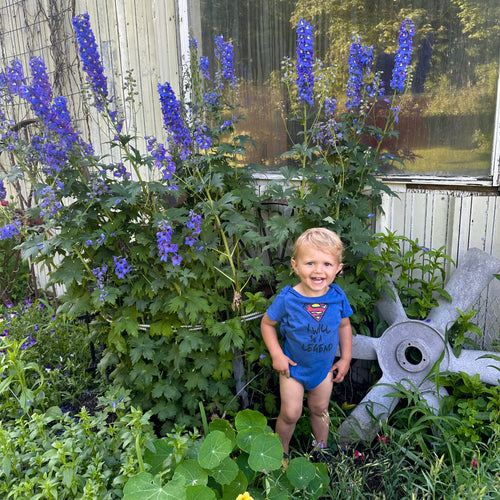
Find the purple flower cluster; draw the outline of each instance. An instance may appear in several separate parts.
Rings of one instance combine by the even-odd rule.
[[[92,269],[93,276],[94,275],[97,279],[97,284],[101,292],[100,294],[99,301],[103,302],[104,298],[109,294],[105,292],[104,291],[104,281],[108,268],[107,264],[104,264],[100,267],[99,267]]]
[[[131,177],[131,173],[127,171],[127,170],[123,162],[120,162],[114,166],[113,172],[113,176],[116,178],[130,179]]]
[[[373,61],[373,46],[364,46],[360,43],[359,38],[354,38],[353,36],[350,48],[349,63],[349,78],[347,84],[347,89],[346,93],[348,98],[346,105],[347,110],[354,110],[358,109],[361,103],[362,92],[365,79],[370,73]]]
[[[37,341],[36,337],[31,337],[33,336],[29,335],[28,336],[21,346],[21,349],[26,350],[33,346],[36,342]]]
[[[158,247],[161,261],[167,262],[169,254],[172,254],[171,261],[173,266],[180,265],[182,258],[178,253],[178,245],[171,242],[172,234],[172,228],[165,219],[158,223],[159,230],[156,234]]]
[[[313,29],[311,24],[307,23],[304,19],[300,19],[296,29],[297,35],[296,51],[297,59],[296,65],[297,75],[298,96],[300,101],[314,106],[314,95],[313,95],[315,79],[313,73],[314,62],[313,57]]]
[[[206,150],[210,149],[211,145],[211,138],[204,133],[207,131],[207,125],[205,124],[201,124],[196,127],[195,136],[198,145],[201,150]]]
[[[87,13],[76,16],[72,20],[78,45],[80,57],[89,82],[93,91],[97,108],[101,112],[107,103],[108,92],[107,87],[107,83],[94,35],[90,26],[89,15]]]
[[[35,93],[40,100],[45,106],[49,106],[52,100],[52,89],[46,70],[45,64],[42,58],[36,57],[32,57],[30,60],[30,65],[32,77],[32,87],[37,89]]]
[[[17,95],[22,95],[26,86],[26,82],[22,65],[19,60],[14,59],[11,64],[11,67],[7,66],[5,72],[0,75],[0,86],[4,89],[5,99],[12,100],[12,96]]]
[[[406,18],[401,25],[400,30],[398,48],[395,58],[395,63],[390,84],[392,89],[403,93],[408,73],[408,68],[411,61],[413,47],[414,25],[412,21],[408,18]]]
[[[6,199],[7,193],[4,185],[3,180],[0,180],[0,202],[2,202]]]
[[[0,240],[8,239],[12,239],[15,236],[20,234],[20,233],[19,229],[21,225],[19,221],[15,219],[15,221],[6,225],[1,228],[0,229]]]
[[[191,209],[190,214],[190,220],[186,224],[187,229],[192,229],[191,234],[185,238],[185,244],[191,247],[200,240],[197,237],[201,232],[202,215],[197,214]],[[197,250],[201,250],[203,247],[199,246],[201,247],[197,247]]]
[[[0,84],[12,94],[16,94],[29,102],[35,114],[41,121],[46,129],[43,138],[37,136],[33,138],[32,145],[38,156],[38,160],[44,163],[44,170],[47,175],[56,175],[67,160],[67,153],[79,139],[72,126],[71,119],[67,107],[67,100],[63,97],[57,97],[52,103],[52,90],[44,62],[41,58],[33,57],[30,61],[30,66],[32,77],[31,85],[26,85],[21,63],[15,60],[12,64],[0,78]]]
[[[189,148],[191,144],[191,137],[188,129],[184,122],[182,104],[176,97],[169,83],[168,82],[163,85],[158,84],[158,89],[162,111],[164,125],[167,131],[171,133],[173,142],[183,150],[185,150]]]
[[[86,192],[87,198],[85,198],[85,202],[92,200],[101,201],[103,195],[111,195],[112,193],[109,187],[106,183],[105,180],[97,177],[90,178],[90,185],[91,191]]]
[[[215,56],[219,62],[221,67],[221,76],[223,80],[227,80],[234,85],[235,79],[233,64],[233,44],[230,42],[225,42],[222,35],[218,36],[215,36]]]
[[[337,124],[335,119],[335,115],[337,104],[337,100],[334,98],[326,98],[324,102],[324,121],[318,124],[317,129],[314,134],[314,138],[318,144],[326,144],[335,142],[336,138]]]
[[[165,147],[162,143],[158,142],[156,138],[152,137],[146,137],[147,143],[147,151],[151,154],[155,161],[155,165],[159,170],[162,174],[164,179],[171,180],[176,171],[176,167],[175,163],[172,158],[168,153]],[[169,187],[172,189],[176,189],[178,187],[174,185]]]
[[[55,215],[62,206],[61,202],[56,199],[56,194],[50,186],[46,186],[40,190],[39,195],[41,202],[41,207],[40,216],[44,217],[46,214],[50,219]]]
[[[202,75],[204,79],[210,79],[209,65],[209,61],[208,57],[204,56],[201,56],[199,60],[200,69],[202,73]]]
[[[123,257],[121,258],[115,256],[113,257],[114,261],[115,271],[116,276],[120,279],[124,279],[126,275],[130,272],[130,267],[127,262],[126,258]]]

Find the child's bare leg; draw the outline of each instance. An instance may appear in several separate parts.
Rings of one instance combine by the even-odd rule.
[[[304,394],[304,389],[301,383],[294,379],[280,374],[280,389],[281,403],[280,412],[276,424],[276,431],[280,437],[282,442],[284,453],[289,453],[289,444],[294,432],[296,424],[302,413],[303,398]]]
[[[329,417],[329,404],[333,387],[333,379],[330,372],[325,379],[316,387],[308,393],[308,405],[310,412],[310,416],[311,428],[317,445],[321,447],[326,447],[328,441],[329,427],[330,422]]]

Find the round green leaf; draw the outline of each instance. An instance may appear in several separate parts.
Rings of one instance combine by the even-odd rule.
[[[130,478],[123,489],[123,500],[186,500],[186,491],[183,478],[181,477],[174,478],[164,486],[161,485],[160,478],[147,472],[143,472]]]
[[[315,476],[308,486],[307,491],[311,494],[311,498],[314,500],[319,499],[328,489],[330,485],[330,479],[326,465],[323,463],[319,463],[314,465],[316,470]]]
[[[247,409],[239,412],[238,413],[235,418],[235,425],[237,430],[240,431],[252,427],[256,427],[265,428],[267,425],[267,420],[265,416],[261,413],[257,411],[249,409]]]
[[[227,438],[223,432],[216,430],[209,433],[206,437],[200,449],[198,457],[199,464],[204,468],[211,469],[220,464],[229,455],[232,450],[232,442]]]
[[[209,423],[209,431],[219,430],[225,434],[227,438],[231,440],[233,447],[236,443],[236,435],[235,431],[231,426],[227,420],[221,419],[216,419]]]
[[[185,480],[185,484],[189,486],[202,485],[206,485],[208,481],[208,475],[206,471],[199,465],[198,461],[190,459],[185,461],[178,465],[175,471],[175,475],[181,475]]]
[[[250,453],[251,448],[253,440],[259,435],[266,433],[263,428],[255,427],[251,427],[240,431],[237,435],[236,440],[237,444],[241,450],[246,451],[244,452]]]
[[[236,479],[239,469],[235,461],[231,458],[227,456],[221,463],[210,470],[210,475],[220,484],[227,485]]]
[[[300,489],[306,488],[309,483],[314,479],[316,470],[314,465],[310,462],[304,457],[299,457],[291,460],[287,469],[286,474],[288,478],[294,487]]]
[[[254,472],[249,466],[248,463],[248,459],[249,455],[244,452],[239,454],[236,460],[236,462],[239,468],[244,474],[246,478],[248,483],[251,483],[254,478],[255,474],[255,470]]]
[[[250,467],[255,471],[263,472],[264,471],[268,472],[280,468],[282,464],[283,452],[283,447],[280,438],[275,434],[260,434],[253,441],[248,462]]]
[[[216,496],[213,490],[207,486],[203,485],[192,485],[186,487],[186,500],[216,500]]]
[[[171,463],[171,459],[175,451],[174,447],[170,444],[168,442],[166,438],[162,438],[154,441],[153,443],[155,451],[154,452],[147,447],[144,453],[144,461],[153,467],[148,471],[155,475],[161,471]]]
[[[224,488],[222,500],[234,500],[239,494],[243,494],[247,489],[248,481],[243,471],[239,470],[236,477],[230,484],[225,486]]]

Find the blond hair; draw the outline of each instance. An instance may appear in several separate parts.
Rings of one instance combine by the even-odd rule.
[[[342,256],[344,248],[343,244],[339,236],[334,232],[325,228],[310,228],[300,235],[296,241],[293,248],[293,257],[295,260],[301,248],[305,245],[309,245],[333,255],[338,258],[340,263],[342,260]]]

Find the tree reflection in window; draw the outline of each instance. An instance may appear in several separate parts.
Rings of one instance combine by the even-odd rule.
[[[350,43],[353,32],[358,33],[364,45],[374,45],[376,70],[382,71],[388,89],[398,40],[398,28],[404,17],[410,17],[415,25],[413,64],[413,81],[410,95],[400,114],[399,139],[385,145],[405,159],[405,169],[391,172],[450,176],[465,175],[484,177],[490,175],[500,48],[500,2],[496,0],[334,0],[202,0],[192,3],[191,18],[199,21],[193,25],[202,53],[212,58],[214,53],[213,40],[215,34],[222,34],[234,44],[236,74],[240,79],[240,95],[246,120],[239,131],[247,133],[257,141],[257,149],[250,154],[251,159],[273,168],[281,164],[280,154],[288,149],[290,142],[283,125],[282,114],[288,111],[280,76],[280,64],[284,57],[293,57],[295,45],[294,27],[301,17],[314,25],[315,40],[314,53],[327,64],[337,65],[337,81],[331,93],[341,107],[346,101],[345,87]]]

